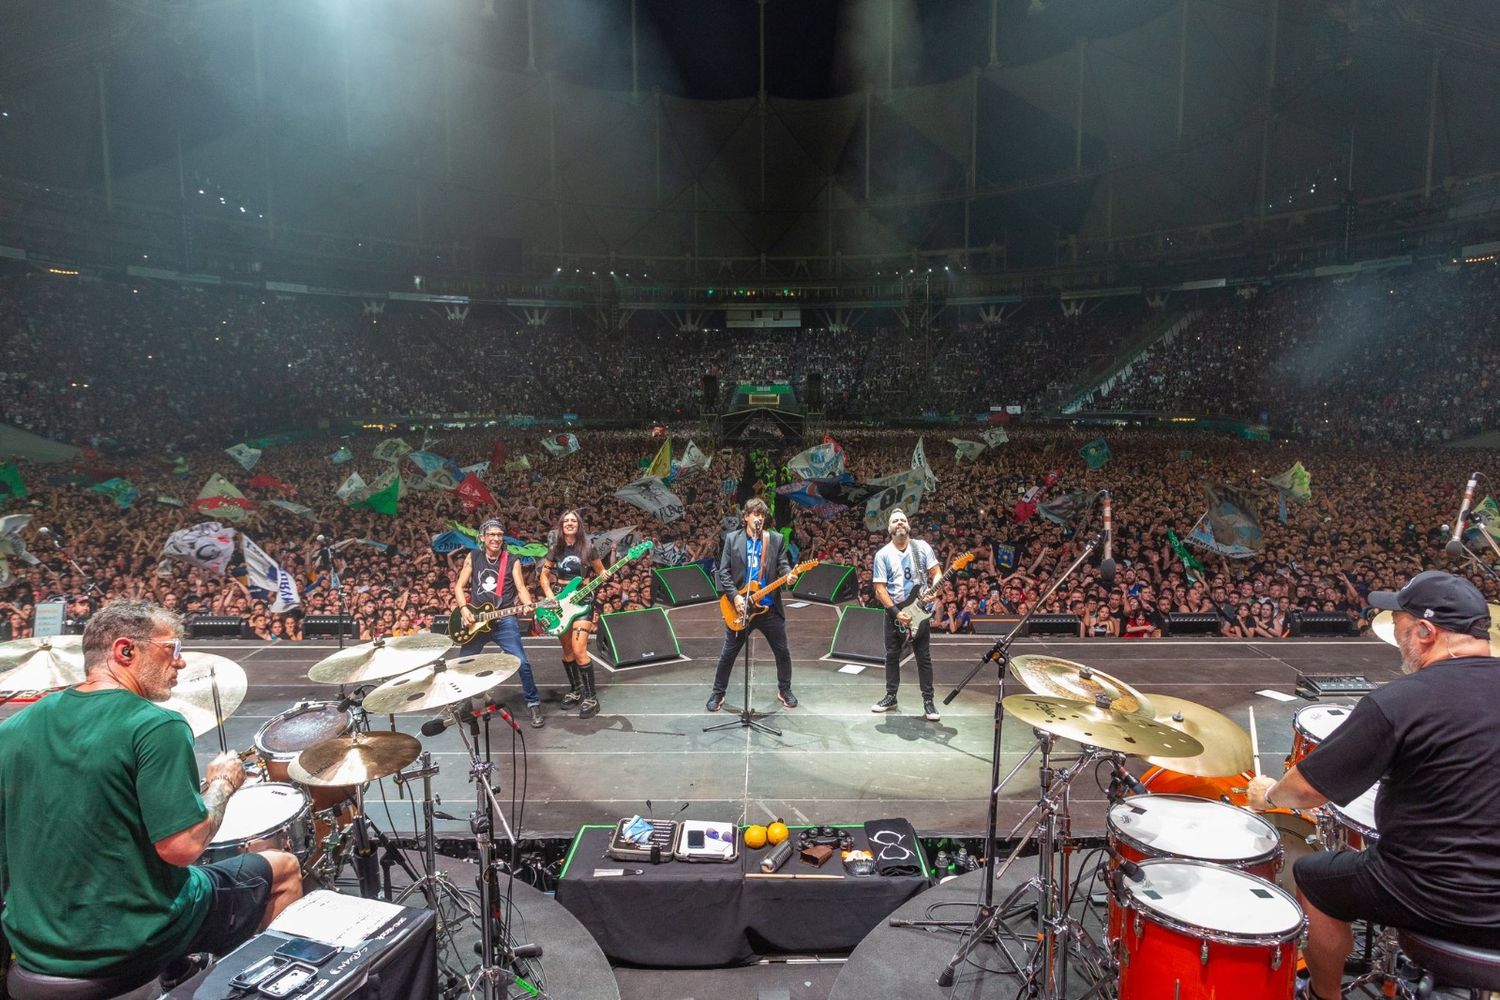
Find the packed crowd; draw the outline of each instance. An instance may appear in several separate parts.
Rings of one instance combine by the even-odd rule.
[[[974,615],[1035,611],[1077,614],[1082,635],[1161,635],[1168,612],[1214,613],[1223,635],[1262,638],[1286,636],[1293,612],[1331,611],[1367,628],[1363,595],[1443,562],[1441,522],[1451,519],[1463,481],[1476,457],[1462,452],[1401,452],[1246,442],[1222,437],[1139,431],[1110,436],[1112,459],[1090,472],[1076,452],[1085,438],[1076,432],[1022,430],[975,460],[958,462],[938,437],[924,442],[937,482],[924,496],[912,525],[946,560],[971,549],[976,561],[943,589],[935,626],[950,631],[968,630]],[[0,511],[34,515],[23,535],[43,562],[32,567],[12,558],[13,582],[0,589],[0,633],[28,635],[37,602],[64,596],[73,621],[111,597],[148,596],[182,612],[244,615],[254,637],[300,639],[305,615],[334,613],[342,600],[365,637],[424,629],[451,610],[451,587],[462,552],[436,554],[431,541],[454,520],[471,526],[492,511],[465,513],[456,494],[440,490],[406,494],[395,517],[348,508],[333,492],[354,467],[373,480],[384,466],[370,455],[378,437],[304,441],[267,450],[256,469],[296,488],[295,501],[314,509],[318,523],[263,502],[277,493],[245,487],[260,505],[236,526],[296,577],[303,602],[288,613],[273,613],[267,595],[250,589],[239,566],[222,576],[161,558],[168,534],[203,517],[154,498],[190,499],[212,471],[244,486],[250,477],[217,448],[188,453],[191,472],[180,478],[158,460],[125,469],[142,493],[128,510],[70,480],[70,469],[20,464],[30,495]],[[580,452],[546,459],[536,431],[505,430],[510,456],[527,454],[533,468],[485,473],[509,535],[524,542],[544,541],[564,509],[581,508],[588,531],[626,529],[657,542],[655,558],[712,559],[737,498],[749,490],[774,496],[737,450],[715,453],[711,469],[684,475],[671,483],[687,513],[669,524],[612,496],[615,489],[636,478],[659,444],[645,432],[582,432]],[[1016,499],[1056,470],[1058,477],[1043,499],[1109,487],[1115,498],[1117,578],[1108,586],[1100,578],[1096,560],[1044,602],[1041,597],[1097,526],[1097,510],[1062,525],[1038,516],[1017,522]],[[1167,535],[1186,536],[1204,509],[1205,481],[1223,481],[1256,490],[1266,545],[1255,557],[1239,560],[1191,549],[1202,569],[1187,566]],[[803,556],[857,566],[860,601],[871,602],[871,561],[884,533],[867,531],[859,508],[826,519],[782,496],[775,513]],[[837,430],[850,473],[862,481],[910,467],[915,436],[911,432]],[[648,560],[633,563],[600,593],[601,610],[641,608],[652,602]],[[1289,503],[1285,525],[1262,478],[1279,472],[1300,459],[1312,475],[1312,500]],[[496,431],[466,430],[427,443],[429,449],[467,464],[492,454]],[[334,590],[316,536],[321,530],[340,543],[332,558],[343,588]],[[335,466],[326,455],[344,443],[356,460]],[[45,524],[67,547],[58,552],[34,531]],[[1500,601],[1500,587],[1475,575],[1490,600]],[[676,450],[680,456],[689,429],[677,428]]]

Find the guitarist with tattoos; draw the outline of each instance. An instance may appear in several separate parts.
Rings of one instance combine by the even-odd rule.
[[[892,511],[888,520],[888,532],[892,540],[879,550],[874,557],[872,580],[875,597],[887,612],[884,635],[885,659],[885,696],[871,708],[875,713],[883,713],[897,708],[901,655],[907,638],[906,629],[912,622],[912,611],[902,606],[919,591],[934,585],[941,575],[941,566],[930,544],[923,540],[911,538],[908,517],[899,507]],[[934,703],[934,688],[929,629],[918,628],[909,635],[917,663],[918,679],[926,720],[938,721],[941,717]]]
[[[785,583],[792,586],[796,581],[782,535],[765,529],[770,509],[761,498],[753,497],[746,501],[742,510],[743,528],[727,533],[716,565],[716,582],[721,594],[731,599],[739,616],[749,615],[748,624],[737,630],[726,625],[725,636],[706,710],[715,713],[721,708],[734,662],[752,629],[758,629],[771,647],[776,663],[779,701],[787,708],[794,708],[799,704],[791,688],[792,664],[786,636],[785,616],[779,588],[754,602],[765,609],[751,608],[741,591],[747,583],[767,584],[779,577],[789,577]]]
[[[468,552],[454,585],[456,611],[463,626],[463,637],[459,657],[479,654],[492,639],[501,651],[518,657],[523,695],[527,704],[532,728],[544,726],[538,689],[522,642],[518,620],[511,612],[522,611],[535,604],[526,585],[520,558],[512,558],[505,545],[503,527],[500,519],[492,518],[480,525],[481,549]],[[470,631],[475,624],[488,626],[476,631]],[[487,605],[493,610],[488,612],[477,610]],[[493,618],[486,623],[480,618]]]

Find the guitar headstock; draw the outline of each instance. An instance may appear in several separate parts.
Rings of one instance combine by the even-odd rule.
[[[654,547],[654,541],[647,540],[638,543],[630,547],[625,557],[632,560],[638,559],[650,552]]]
[[[793,569],[792,573],[799,576],[820,565],[820,560],[814,559],[799,564]]]
[[[966,551],[952,560],[950,567],[951,572],[961,571],[973,562],[977,555],[972,551]]]

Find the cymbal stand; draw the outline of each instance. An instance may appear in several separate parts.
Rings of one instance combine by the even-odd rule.
[[[424,875],[407,887],[392,901],[400,903],[419,890],[425,897],[429,908],[438,913],[440,901],[439,891],[449,899],[458,901],[468,916],[478,917],[472,905],[445,873],[438,870],[436,862],[436,843],[434,821],[436,801],[432,789],[432,778],[440,772],[440,767],[432,762],[431,752],[424,750],[419,758],[420,767],[398,772],[392,777],[398,786],[420,779],[422,783],[423,845],[422,855]]]

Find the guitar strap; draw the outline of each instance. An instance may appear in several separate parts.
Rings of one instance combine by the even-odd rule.
[[[506,574],[508,569],[509,547],[505,545],[502,550],[502,555],[497,572],[498,576],[497,583],[496,600],[498,606],[505,591],[507,578]]]
[[[917,544],[917,539],[908,539],[908,551],[904,554],[906,563],[912,571],[913,593],[920,594],[922,590],[924,583],[920,568],[920,560],[915,556]],[[906,594],[907,598],[913,594]]]

